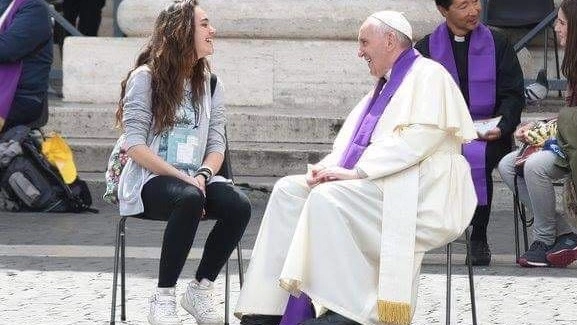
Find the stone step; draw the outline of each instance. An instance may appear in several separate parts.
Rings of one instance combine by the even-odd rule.
[[[211,59],[214,70],[226,87],[225,99],[228,106],[274,107],[276,109],[334,109],[340,111],[347,111],[367,92],[371,89],[374,81],[369,75],[366,62],[356,57],[357,43],[353,41],[329,40],[220,39],[215,42],[216,51]],[[131,68],[138,53],[146,41],[142,38],[67,37],[64,46],[63,77],[63,88],[64,100],[69,102],[114,103],[118,102],[120,91],[120,83]],[[542,65],[542,49],[534,48],[524,53],[521,59],[526,78],[534,78]],[[549,55],[549,74],[553,77],[553,56]]]
[[[221,39],[216,42],[217,51],[211,60],[215,72],[224,83],[226,89],[225,102],[231,106],[247,106],[285,108],[299,107],[312,109],[332,107],[336,108],[350,107],[372,87],[374,81],[369,75],[366,63],[356,56],[356,42],[348,41],[302,41]],[[64,100],[72,102],[107,103],[117,103],[120,93],[120,83],[126,76],[145,40],[140,38],[109,38],[67,37],[64,44],[63,83]]]
[[[347,113],[331,110],[278,109],[246,107],[227,107],[227,129],[229,142],[263,142],[332,143]],[[54,98],[50,103],[50,121],[44,129],[48,132],[57,131],[67,138],[84,139],[116,139],[121,131],[114,128],[114,113],[116,109],[115,104],[96,104],[63,102]],[[538,104],[528,105],[522,116],[524,120],[548,118],[554,116],[565,103],[555,92],[550,92],[550,97]]]
[[[229,142],[232,167],[236,176],[282,176],[291,174],[306,172],[306,164],[318,162],[322,157],[328,153],[331,147],[329,144],[271,143]],[[114,144],[114,139],[78,139],[70,138],[68,142],[74,154],[77,169],[81,172],[105,172],[110,153]]]
[[[542,114],[547,116],[549,115],[558,113],[560,109],[566,106],[563,95],[559,96],[557,91],[550,90],[547,98],[540,102],[531,103],[526,105],[526,108],[523,115],[529,117],[533,114],[537,115]]]
[[[356,40],[359,27],[367,16],[374,12],[382,10],[394,10],[404,12],[413,27],[414,40],[417,40],[430,33],[443,19],[432,0],[397,1],[393,0],[366,0],[361,2],[352,0],[315,1],[299,0],[285,1],[277,0],[212,0],[199,3],[207,12],[213,25],[217,30],[217,36],[225,38],[315,39]],[[118,11],[119,26],[128,37],[150,36],[157,14],[172,0],[123,0]],[[513,39],[517,39],[529,30],[522,30],[521,32],[511,31]],[[534,39],[535,43],[541,44],[543,38],[539,36]],[[555,0],[556,4],[560,4],[561,0]]]
[[[199,3],[207,12],[220,37],[231,38],[315,39],[340,39],[356,40],[358,29],[367,16],[374,12],[382,10],[395,10],[405,12],[408,20],[412,23],[416,40],[433,29],[442,19],[433,2],[429,0],[398,1],[392,0],[366,0],[362,1],[344,0],[318,1],[296,0],[287,1],[275,0],[212,0]],[[150,35],[157,15],[172,0],[123,0],[118,11],[119,24],[124,33],[131,37]]]
[[[258,142],[287,142],[310,143],[331,143],[339,130],[344,116],[333,111],[323,110],[324,111],[298,110],[266,109],[246,107],[227,107],[227,129],[229,141]],[[50,100],[50,116],[49,123],[44,129],[58,131],[66,137],[75,138],[86,138],[117,139],[120,131],[114,127],[116,104],[104,104],[71,103],[58,100]]]

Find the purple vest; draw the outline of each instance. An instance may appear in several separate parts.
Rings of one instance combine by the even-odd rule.
[[[0,89],[3,91],[0,91],[0,131],[1,131],[8,116],[14,97],[20,78],[22,71],[22,61],[6,63],[0,64]],[[26,0],[14,0],[13,6],[7,14],[5,21],[0,27],[0,34],[4,33],[8,28],[12,22],[15,14]]]
[[[485,26],[479,23],[479,26],[471,32],[468,56],[468,68],[469,112],[474,120],[489,118],[494,115],[496,100],[496,61],[494,40],[491,31]],[[463,153],[470,165],[479,205],[488,205],[486,170],[486,141],[473,140],[472,142],[463,146]],[[440,63],[448,70],[457,84],[459,84],[459,79],[452,48],[449,31],[446,23],[442,23],[429,37],[429,50],[431,58]]]

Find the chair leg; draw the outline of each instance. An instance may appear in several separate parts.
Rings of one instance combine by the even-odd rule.
[[[244,268],[243,265],[242,248],[240,242],[237,245],[237,252],[239,279],[239,283],[241,288],[242,288],[244,281],[244,276],[243,272]]]
[[[467,263],[468,271],[469,282],[470,292],[471,305],[472,319],[473,325],[477,325],[476,307],[475,294],[474,284],[473,271],[472,262],[470,258]],[[471,251],[470,238],[468,229],[466,229],[465,232],[466,242],[466,246],[467,252],[470,257]]]
[[[451,284],[452,262],[452,250],[451,243],[448,243],[446,247],[447,262],[446,267],[447,280],[446,281],[446,325],[450,325],[451,309]],[[470,258],[469,261],[471,260]]]
[[[519,232],[519,224],[520,204],[517,183],[517,175],[515,175],[514,180],[513,206],[514,210],[514,233],[515,247],[515,251],[516,261],[518,261],[520,257],[520,253]]]
[[[524,248],[525,253],[529,248],[528,238],[527,229],[530,225],[528,224],[525,206],[522,203],[519,208],[519,213],[522,223],[523,228],[522,229],[523,232]]]
[[[545,28],[544,31],[544,53],[544,68],[547,72],[548,60],[548,48],[549,38],[548,28]]]
[[[121,231],[122,233],[121,227],[122,219],[118,222],[115,240],[115,252],[114,259],[113,278],[112,295],[111,310],[111,314],[110,325],[114,325],[115,323],[116,302],[117,292],[118,273],[119,263],[119,255],[121,236]]]
[[[558,47],[557,36],[555,31],[553,31],[554,47],[555,58],[556,68],[556,76],[558,80],[561,79],[560,72],[559,56]],[[562,93],[560,89],[558,92],[559,97],[562,97]]]
[[[121,320],[124,321],[126,320],[126,302],[125,287],[126,289],[125,280],[125,252],[126,242],[125,238],[126,236],[125,227],[126,217],[123,217],[120,222],[121,226],[120,228],[121,230],[119,240],[120,238],[120,258],[121,280]]]
[[[224,323],[225,325],[229,325],[229,312],[230,292],[230,284],[229,269],[229,265],[228,260],[225,265],[225,313],[224,317],[225,321]]]

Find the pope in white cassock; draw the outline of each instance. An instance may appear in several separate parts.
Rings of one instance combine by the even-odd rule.
[[[298,296],[304,293],[310,297],[319,311],[331,311],[302,324],[410,324],[415,309],[420,268],[424,253],[460,237],[471,220],[477,201],[468,163],[461,154],[461,145],[477,137],[465,101],[451,76],[440,64],[422,57],[412,46],[412,27],[400,12],[382,11],[369,16],[360,28],[358,56],[366,60],[371,74],[378,79],[374,90],[367,94],[350,113],[335,140],[332,152],[310,168],[308,174],[283,177],[276,183],[267,206],[235,312],[242,324],[277,325],[285,311],[290,294]]]

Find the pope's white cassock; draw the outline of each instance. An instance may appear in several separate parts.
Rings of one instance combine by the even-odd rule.
[[[383,312],[388,305],[394,311],[397,304],[406,308],[410,322],[415,307],[420,266],[425,252],[452,241],[462,234],[472,218],[477,202],[468,163],[461,154],[461,145],[477,137],[465,102],[457,85],[441,65],[419,56],[394,94],[372,133],[371,141],[355,166],[369,177],[362,179],[326,182],[311,189],[307,186],[304,175],[286,176],[276,183],[263,218],[236,310],[236,315],[249,314],[283,315],[290,292],[297,295],[303,291],[319,306],[324,307],[362,324],[385,324]],[[336,139],[332,151],[319,164],[336,167],[351,137],[360,114],[371,98],[368,93],[350,113]]]

